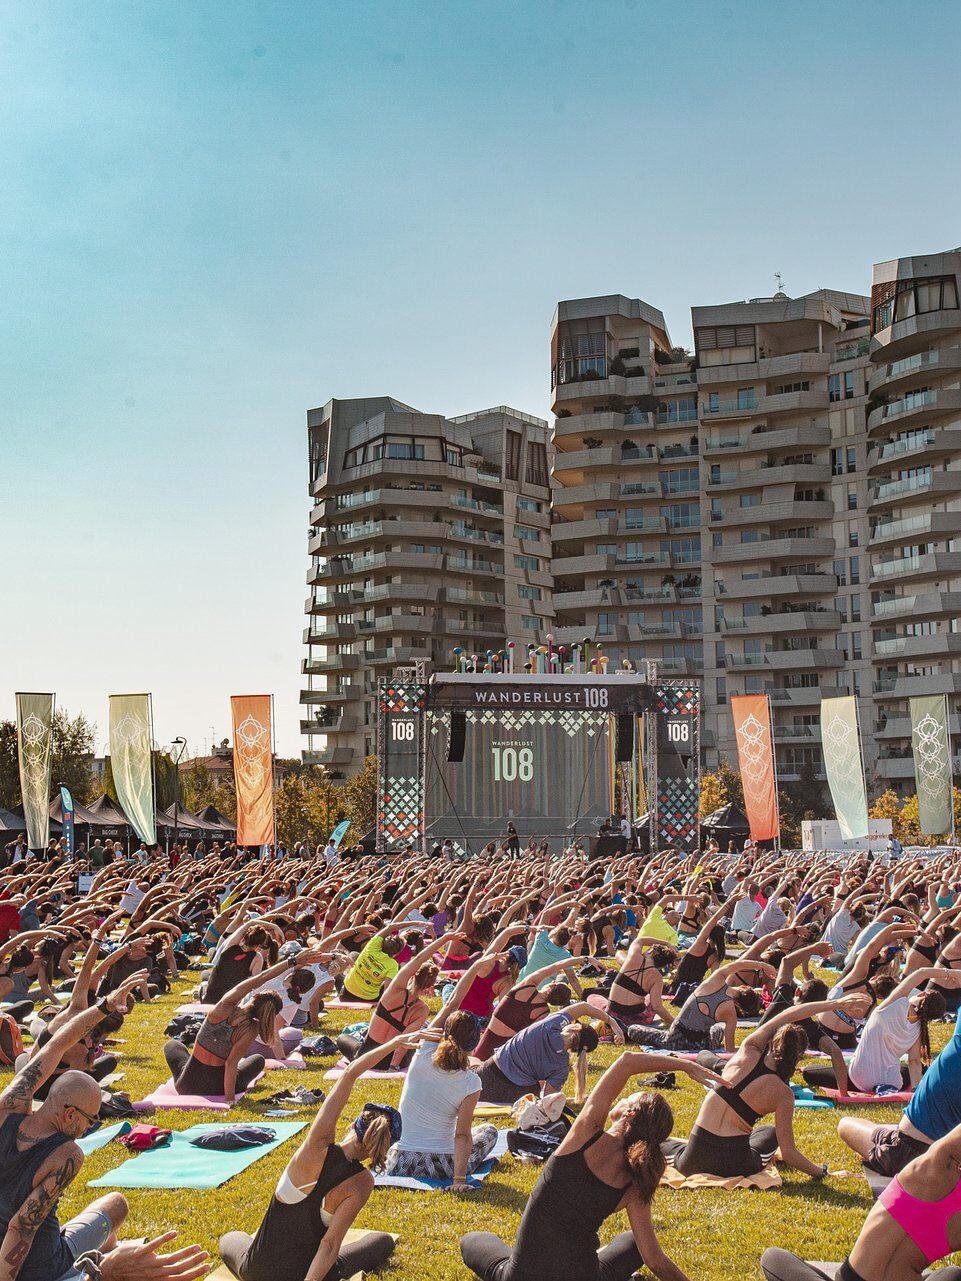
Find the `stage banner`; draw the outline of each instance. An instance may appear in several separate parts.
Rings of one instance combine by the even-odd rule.
[[[335,846],[339,848],[344,837],[350,826],[350,820],[344,820],[337,824],[330,834],[330,840],[334,842]]]
[[[730,699],[746,812],[749,820],[751,837],[755,840],[776,840],[779,836],[779,819],[769,698],[766,694],[756,695],[733,695]]]
[[[18,757],[20,784],[29,848],[33,850],[44,850],[49,840],[49,817],[52,747],[52,730],[55,700],[53,693],[16,693]]]
[[[73,797],[66,787],[60,786],[62,818],[62,832],[66,845],[68,858],[72,859],[75,855],[75,836],[74,821],[75,817]]]
[[[376,827],[377,851],[389,851],[408,841],[419,843],[424,835],[425,795],[422,758],[423,724],[428,689],[420,683],[382,683],[379,687],[378,712],[379,739],[378,764],[378,797]]]
[[[844,838],[850,840],[865,837],[869,834],[866,792],[858,727],[857,699],[853,696],[822,699],[820,707],[820,726],[825,769],[838,823]]]
[[[231,697],[233,733],[233,760],[237,805],[237,844],[243,846],[261,846],[274,843],[274,811],[271,695],[249,695]]]
[[[952,757],[948,715],[947,697],[942,695],[909,698],[909,704],[912,732],[912,745],[918,801],[920,832],[926,835],[942,835],[954,832]]]
[[[655,689],[656,726],[656,847],[657,851],[671,847],[692,854],[700,849],[699,828],[700,775],[699,762],[699,731],[700,697],[698,687],[660,686]]]
[[[156,835],[150,694],[110,695],[109,702],[109,740],[112,774],[120,805],[137,834],[149,846],[156,845]]]

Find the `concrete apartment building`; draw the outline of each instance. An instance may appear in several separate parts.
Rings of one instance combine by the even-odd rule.
[[[306,762],[326,765],[333,779],[342,780],[357,770],[375,749],[377,683],[398,666],[422,658],[448,669],[455,645],[472,654],[501,648],[506,638],[535,640],[551,628],[552,600],[548,431],[546,422],[503,406],[452,419],[420,412],[387,396],[372,399],[334,400],[308,414],[312,508],[308,538],[310,561],[306,615],[302,732],[307,736]]]
[[[878,265],[870,298],[827,289],[692,309],[694,353],[672,345],[662,313],[643,300],[616,295],[559,302],[552,328],[550,443],[543,422],[504,408],[452,420],[418,413],[391,400],[333,402],[311,413],[312,552],[307,705],[308,758],[350,773],[373,746],[373,683],[394,664],[422,655],[447,665],[453,645],[484,651],[504,638],[541,640],[550,628],[560,645],[588,637],[602,644],[612,663],[655,659],[663,676],[698,676],[703,686],[702,758],[707,769],[736,756],[728,698],[735,693],[768,692],[772,703],[780,779],[791,782],[806,765],[824,777],[818,724],[821,697],[857,693],[870,789],[914,790],[907,698],[918,693],[948,693],[957,736],[961,685],[961,250]],[[550,492],[544,474],[547,443],[553,444]]]
[[[923,692],[951,694],[955,734],[961,682],[961,352],[960,253],[888,262],[876,268],[872,298],[822,289],[800,298],[774,297],[693,309],[694,354],[672,347],[662,314],[644,301],[612,296],[561,302],[554,316],[553,346],[555,610],[562,639],[590,635],[603,643],[612,660],[657,659],[662,674],[693,673],[703,677],[703,758],[707,769],[736,756],[728,699],[735,693],[767,692],[771,696],[780,779],[794,781],[806,765],[823,778],[818,722],[820,698],[847,693],[859,695],[865,767],[872,789],[914,790],[907,697]]]

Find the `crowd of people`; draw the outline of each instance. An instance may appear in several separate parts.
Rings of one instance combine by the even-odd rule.
[[[356,1009],[363,1025],[337,1037],[341,1072],[266,1203],[257,1233],[229,1232],[219,1252],[238,1281],[324,1281],[383,1266],[395,1245],[385,1232],[346,1240],[374,1187],[374,1174],[441,1181],[468,1196],[493,1155],[500,1132],[480,1109],[567,1096],[573,1107],[542,1168],[512,1244],[480,1230],[461,1239],[463,1262],[483,1281],[626,1281],[642,1264],[663,1281],[685,1281],[667,1249],[683,1228],[654,1224],[651,1205],[669,1165],[676,1176],[750,1180],[779,1162],[818,1183],[837,1174],[821,1152],[803,1150],[793,1128],[797,1097],[806,1088],[836,1090],[841,1104],[838,1135],[864,1165],[879,1196],[838,1275],[845,1281],[912,1281],[961,1245],[961,1018],[943,1051],[932,1051],[931,1025],[961,1008],[961,868],[954,856],[888,859],[762,851],[634,854],[591,863],[578,852],[521,851],[515,834],[478,862],[418,856],[337,858],[305,847],[270,862],[233,848],[160,856],[68,859],[60,848],[8,859],[0,878],[0,1055],[16,1069],[0,1097],[0,1281],[192,1281],[212,1266],[198,1246],[163,1252],[170,1235],[138,1246],[118,1242],[128,1203],[110,1193],[61,1226],[56,1203],[82,1167],[81,1138],[110,1104],[100,1085],[118,1062],[104,1047],[139,1001],[154,1001],[188,973],[197,987],[199,1022],[192,1040],[176,1034],[159,1046],[177,1093],[238,1099],[272,1060],[286,1061],[309,1032],[324,1030],[328,1002]],[[706,1088],[691,1133],[678,1137],[663,1086],[680,1071]],[[399,1105],[369,1104],[345,1120],[354,1085],[373,1069],[404,1073]],[[876,1125],[843,1109],[849,1094],[909,1097],[898,1124]],[[772,1281],[798,1281],[827,1275],[773,1245],[754,1266]],[[614,1060],[588,1089],[588,1065],[602,1041],[614,1046]],[[601,1249],[600,1227],[622,1209],[630,1227]],[[933,1275],[959,1281],[961,1269],[947,1267]]]

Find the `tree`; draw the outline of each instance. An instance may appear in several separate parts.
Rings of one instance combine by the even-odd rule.
[[[194,760],[180,770],[180,793],[182,806],[194,814],[209,804],[213,804],[216,786],[213,776],[201,760]]]
[[[353,843],[358,841],[370,831],[376,821],[377,799],[377,757],[370,756],[365,759],[363,766],[344,786],[343,795],[353,830],[351,834]]]
[[[815,775],[813,767],[808,763],[801,766],[797,782],[783,784],[778,790],[778,798],[781,832],[781,843],[786,846],[799,847],[801,840],[801,823],[826,817],[825,799],[822,785]]]
[[[868,813],[871,819],[892,819],[892,834],[900,840],[903,836],[903,829],[901,816],[902,804],[901,798],[890,788],[881,793],[870,807]]]
[[[97,781],[93,766],[96,728],[82,713],[72,719],[66,709],[57,709],[54,714],[52,728],[51,779],[51,799],[62,784],[68,788],[75,801],[85,803],[93,799],[96,793]]]
[[[20,804],[20,793],[16,723],[11,720],[0,721],[0,808],[13,809]]]
[[[313,846],[324,843],[337,823],[348,817],[345,790],[334,787],[323,772],[315,767],[305,767],[299,774],[292,773],[285,777],[277,791],[276,804],[278,841],[289,846],[301,840]]]
[[[700,813],[702,817],[728,804],[734,804],[743,809],[744,804],[743,786],[739,775],[726,760],[722,760],[716,771],[703,773],[701,777],[700,804]]]

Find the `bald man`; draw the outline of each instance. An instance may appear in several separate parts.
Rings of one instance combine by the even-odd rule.
[[[57,1069],[63,1057],[105,1016],[126,1007],[127,993],[121,988],[69,1020],[9,1083],[0,1097],[0,1281],[85,1281],[87,1270],[78,1261],[83,1254],[103,1252],[100,1267],[103,1281],[188,1281],[205,1275],[208,1257],[197,1247],[158,1256],[156,1248],[176,1234],[167,1234],[144,1246],[117,1245],[116,1233],[128,1215],[125,1197],[115,1192],[99,1198],[62,1228],[56,1214],[59,1199],[79,1171],[85,1157],[76,1142],[98,1119],[101,1100],[100,1085],[84,1072],[69,1070],[59,1076],[39,1110],[31,1112],[35,1093]]]

